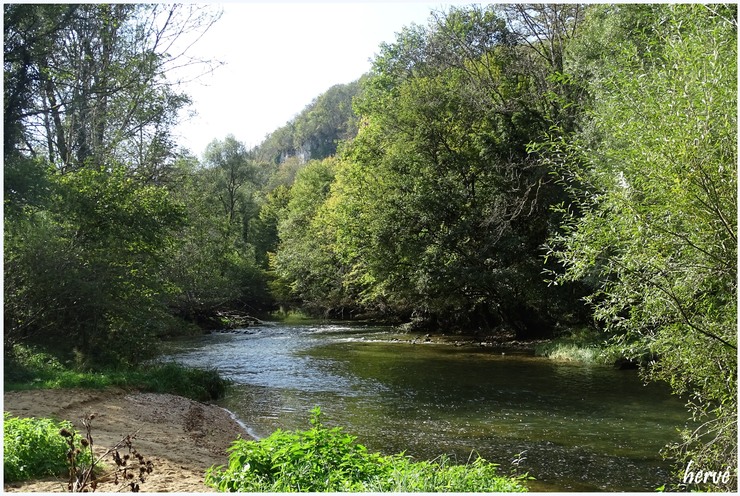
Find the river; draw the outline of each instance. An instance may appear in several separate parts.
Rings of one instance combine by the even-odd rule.
[[[230,410],[258,437],[267,437],[276,429],[308,429],[311,408],[321,406],[325,425],[340,425],[372,451],[407,454],[425,460],[447,453],[463,463],[474,452],[498,464],[508,474],[514,459],[520,459],[519,467],[537,479],[528,485],[534,491],[651,491],[670,480],[670,467],[658,453],[666,444],[677,440],[676,429],[684,425],[687,414],[682,402],[658,384],[643,385],[634,371],[622,371],[602,366],[561,363],[523,353],[435,343],[409,342],[411,337],[388,328],[333,324],[303,325],[269,324],[232,333],[218,333],[179,343],[168,359],[193,367],[214,368],[236,384],[221,404]]]

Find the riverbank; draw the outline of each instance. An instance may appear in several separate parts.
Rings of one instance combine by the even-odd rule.
[[[71,421],[80,432],[84,431],[80,419],[91,413],[96,413],[92,433],[97,452],[103,452],[126,435],[138,431],[133,445],[144,457],[154,462],[154,471],[141,486],[142,492],[184,492],[193,493],[214,492],[203,481],[205,472],[210,466],[228,463],[227,447],[240,435],[244,438],[250,437],[227,411],[217,406],[201,403],[170,394],[140,393],[114,389],[101,390],[63,389],[53,390],[10,391],[4,393],[4,411],[20,417],[45,417]],[[4,492],[66,492],[66,479],[46,478],[46,479],[4,484]],[[110,492],[118,489],[112,483],[102,483],[97,491]]]

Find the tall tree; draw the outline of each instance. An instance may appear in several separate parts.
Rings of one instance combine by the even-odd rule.
[[[114,158],[138,171],[147,178],[154,178],[173,148],[169,133],[177,113],[189,101],[166,76],[177,66],[196,62],[188,60],[182,47],[186,38],[198,37],[219,18],[208,9],[195,6],[130,4],[112,5],[36,5],[10,4],[4,6],[5,28],[5,123],[11,133],[5,140],[6,150],[18,148],[31,155],[46,157],[61,170],[75,169]]]
[[[698,428],[685,432],[685,443],[677,453],[684,463],[690,460],[705,470],[724,471],[737,465],[737,13],[735,6],[676,5],[646,8],[641,6],[598,7],[593,10],[578,54],[595,54],[589,40],[598,38],[605,49],[587,85],[592,100],[579,132],[568,139],[553,141],[551,155],[573,197],[562,235],[555,238],[553,254],[565,266],[563,280],[590,280],[594,290],[589,299],[598,322],[617,337],[619,348],[630,357],[653,356],[645,370],[646,378],[667,381],[676,393],[686,395]],[[716,484],[717,489],[736,490],[735,476],[726,485]],[[640,31],[624,31],[623,26],[642,26]]]
[[[33,342],[75,353],[81,363],[134,362],[147,358],[158,336],[169,328],[168,303],[174,289],[163,256],[176,241],[172,234],[183,226],[183,209],[160,182],[174,152],[168,137],[175,113],[187,100],[169,78],[175,65],[189,63],[185,53],[176,47],[189,37],[200,35],[218,16],[205,7],[152,5],[51,5],[9,4],[4,6],[4,121],[7,132],[4,138],[5,219],[4,241],[6,353],[14,343]]]
[[[517,44],[504,19],[492,8],[453,8],[445,14],[436,14],[428,30],[415,25],[402,31],[396,44],[383,46],[357,107],[364,121],[357,138],[347,148],[338,172],[335,202],[340,242],[337,247],[345,262],[354,266],[348,279],[363,288],[365,303],[461,325],[503,326],[516,330],[520,336],[546,332],[552,300],[540,278],[540,246],[546,238],[550,224],[549,204],[558,197],[559,187],[548,178],[548,169],[527,157],[526,144],[547,129],[547,110],[541,99],[539,83],[547,69],[541,64],[519,62],[519,54],[527,48]]]
[[[254,181],[255,172],[252,157],[243,143],[237,141],[233,135],[228,135],[224,141],[215,140],[209,144],[204,154],[204,165],[213,172],[214,186],[214,192],[223,207],[224,212],[230,223],[238,222],[241,218],[240,213],[246,208],[250,192],[250,183]]]

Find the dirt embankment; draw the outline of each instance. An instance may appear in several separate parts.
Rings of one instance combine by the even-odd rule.
[[[93,412],[97,415],[92,422],[92,434],[96,452],[102,453],[129,434],[137,433],[133,445],[145,458],[153,462],[154,470],[140,486],[141,492],[214,492],[203,481],[205,471],[213,465],[227,464],[228,458],[226,450],[237,437],[250,438],[226,410],[169,394],[133,393],[117,390],[96,391],[92,390],[36,390],[4,392],[4,410],[16,416],[25,417],[48,417],[72,422],[80,433],[85,432],[80,420]],[[65,492],[67,483],[65,479],[48,478],[27,482],[4,484],[4,492]],[[111,483],[99,484],[97,492],[112,492],[120,489]]]

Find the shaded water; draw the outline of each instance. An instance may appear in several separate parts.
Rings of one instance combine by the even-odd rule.
[[[676,440],[676,428],[682,426],[687,414],[681,402],[657,385],[644,386],[633,371],[618,371],[607,367],[565,364],[521,354],[439,344],[410,344],[387,328],[366,328],[331,325],[303,326],[269,325],[234,334],[215,334],[182,344],[172,359],[190,366],[217,368],[222,375],[235,381],[236,386],[223,403],[259,437],[266,437],[276,429],[306,429],[312,407],[320,405],[327,425],[341,425],[371,450],[387,453],[402,452],[426,460],[445,453],[465,462],[473,450],[509,472],[513,458],[525,457],[519,466],[538,479],[529,486],[534,490],[587,491],[650,491],[669,481],[670,467],[658,454],[663,445]]]

